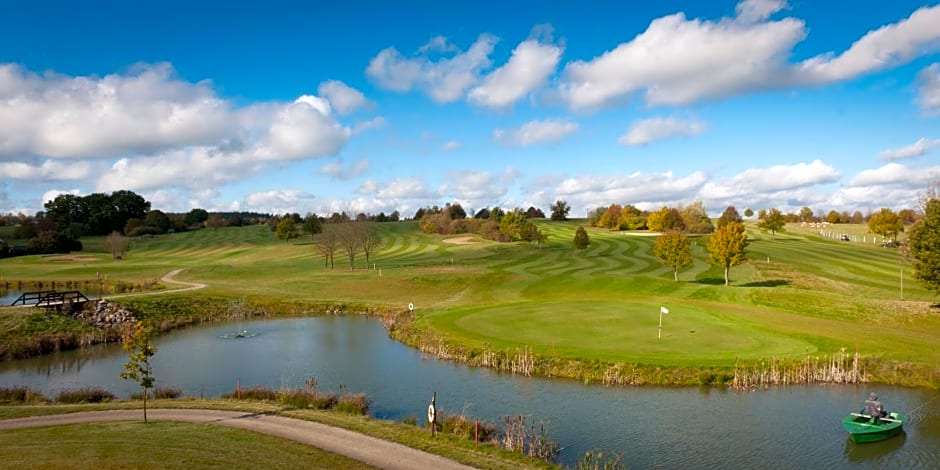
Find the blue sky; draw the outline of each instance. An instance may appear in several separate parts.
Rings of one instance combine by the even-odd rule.
[[[744,1],[580,2],[323,2],[156,2],[141,7],[133,2],[18,2],[5,6],[0,31],[0,212],[35,212],[56,195],[135,190],[165,212],[194,208],[327,214],[336,211],[413,213],[419,207],[456,201],[468,208],[548,206],[558,198],[570,202],[573,217],[615,202],[650,209],[700,200],[716,215],[726,207],[864,211],[916,206],[917,195],[940,176],[940,5],[905,1],[827,2],[748,0]]]

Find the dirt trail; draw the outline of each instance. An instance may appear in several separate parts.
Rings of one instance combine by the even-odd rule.
[[[176,269],[168,273],[161,278],[161,281],[165,283],[186,286],[184,287],[167,290],[149,292],[111,295],[104,296],[109,299],[153,295],[160,295],[170,293],[174,293],[197,290],[205,288],[207,284],[199,283],[193,283],[182,281],[178,281],[174,279],[176,275],[183,271],[183,269]]]
[[[276,416],[241,412],[195,409],[150,409],[147,414],[149,419],[211,424],[247,430],[280,437],[346,456],[373,466],[388,469],[469,469],[473,468],[443,457],[355,432],[315,422]],[[0,420],[0,431],[31,427],[117,421],[139,421],[142,416],[141,410],[110,410]]]

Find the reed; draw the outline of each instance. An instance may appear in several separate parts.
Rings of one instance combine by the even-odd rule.
[[[20,386],[14,385],[12,386],[0,386],[0,404],[5,405],[39,404],[49,401],[42,394],[26,386]]]
[[[602,450],[597,449],[589,451],[586,451],[580,460],[577,461],[576,470],[626,470],[627,466],[623,461],[623,454],[618,452],[613,455],[609,455],[605,456]]]
[[[75,389],[63,389],[56,397],[56,401],[60,403],[70,404],[93,403],[98,403],[109,402],[117,398],[114,394],[100,387],[83,387]]]

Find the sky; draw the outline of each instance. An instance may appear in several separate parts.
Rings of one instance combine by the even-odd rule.
[[[567,200],[573,218],[614,202],[651,210],[700,201],[715,215],[727,207],[797,211],[806,205],[818,212],[915,208],[918,194],[940,178],[940,5],[902,0],[810,1],[806,0],[682,1],[441,1],[253,2],[57,2],[38,0],[5,4],[0,26],[0,213],[35,213],[60,193],[83,195],[127,189],[142,195],[161,211],[249,211],[273,213],[393,212],[409,217],[420,207],[456,202],[469,211],[493,206],[549,209],[554,200]]]

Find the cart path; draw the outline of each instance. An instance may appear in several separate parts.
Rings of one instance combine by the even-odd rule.
[[[183,269],[177,269],[169,272],[161,278],[161,282],[183,286],[183,287],[167,290],[150,292],[123,294],[104,296],[109,299],[153,295],[158,295],[196,290],[205,288],[208,285],[201,283],[196,283],[174,280],[176,275],[183,271]]]
[[[262,433],[294,441],[348,457],[378,467],[388,469],[469,469],[473,468],[440,456],[344,429],[310,421],[262,414],[202,409],[148,409],[148,419],[220,425]],[[142,410],[107,410],[0,420],[0,431],[25,428],[58,425],[121,421],[141,421]]]

